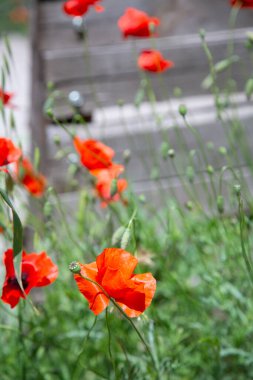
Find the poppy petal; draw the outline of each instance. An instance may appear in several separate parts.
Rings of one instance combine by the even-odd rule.
[[[156,281],[151,273],[140,274],[134,275],[131,279],[131,288],[133,285],[133,294],[130,292],[126,293],[117,301],[122,308],[125,313],[130,317],[137,317],[145,311],[150,305],[155,293],[156,287]],[[135,286],[136,288],[135,294],[136,293],[142,292],[142,296],[144,297],[144,305],[141,296],[133,297]]]
[[[112,159],[115,153],[112,149],[99,141],[91,139],[86,140],[82,140],[76,136],[73,140],[74,146],[78,153],[79,153],[82,164],[89,170],[90,170],[92,175],[92,171],[99,169],[106,169],[110,167],[112,163]]]
[[[33,265],[29,263],[23,263],[23,259],[24,253],[22,253],[22,267],[21,265],[22,273],[21,275],[22,279],[23,290],[21,289],[16,277],[14,266],[13,257],[13,249],[8,249],[4,254],[4,263],[6,268],[6,272],[5,281],[3,287],[2,294],[1,298],[3,302],[10,304],[11,308],[15,307],[18,303],[20,298],[25,298],[25,294],[28,295],[30,291],[36,284],[38,279],[36,271]]]
[[[79,275],[75,275],[74,277],[78,287],[80,291],[89,303],[89,307],[93,312],[96,315],[100,314],[108,305],[110,301],[108,297],[106,297],[99,286],[83,278]],[[86,265],[80,264],[81,268],[81,274],[85,277],[97,282],[97,277],[98,271],[96,262],[94,262]]]
[[[116,248],[106,248],[96,259],[98,270],[98,281],[113,297],[113,291],[116,290],[125,289],[127,280],[129,280],[138,262],[136,258],[126,251],[122,249]]]
[[[49,256],[44,252],[43,252],[39,254],[34,253],[28,254],[24,254],[23,257],[23,262],[25,263],[27,262],[33,264],[38,274],[38,279],[36,283],[36,287],[46,286],[54,282],[56,279],[58,275],[58,269],[57,265],[55,265]]]

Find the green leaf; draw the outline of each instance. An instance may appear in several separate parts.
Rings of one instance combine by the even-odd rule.
[[[22,250],[23,244],[23,229],[22,224],[18,215],[14,208],[13,204],[12,203],[6,193],[1,189],[0,190],[0,194],[7,205],[11,208],[13,217],[13,251],[14,257],[18,255]]]

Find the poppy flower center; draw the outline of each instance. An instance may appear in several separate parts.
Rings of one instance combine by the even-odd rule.
[[[20,289],[20,286],[17,280],[16,276],[15,276],[8,278],[8,284],[18,289]],[[22,273],[21,279],[23,288],[25,290],[28,286],[29,285],[28,282],[28,274],[26,273]]]

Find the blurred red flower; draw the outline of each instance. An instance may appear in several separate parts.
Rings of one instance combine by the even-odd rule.
[[[2,102],[4,106],[8,106],[12,107],[11,101],[14,95],[13,93],[3,91],[2,87],[1,89],[0,87],[0,99]]]
[[[159,51],[155,50],[144,50],[139,56],[138,60],[138,64],[139,68],[145,71],[153,72],[156,73],[160,73],[165,71],[170,68],[174,67],[174,63],[171,61],[165,59]]]
[[[38,197],[42,196],[46,188],[47,184],[46,178],[40,173],[36,171],[33,167],[32,163],[30,162],[28,158],[22,158],[22,159],[16,162],[16,164],[15,171],[18,182],[22,183],[22,184],[31,195]]]
[[[133,8],[126,8],[124,15],[121,16],[118,21],[118,26],[126,39],[128,36],[141,37],[149,37],[153,34],[152,31],[152,27],[156,27],[160,24],[160,20],[155,17],[151,17],[146,13],[140,10]]]
[[[2,301],[9,304],[13,309],[18,303],[21,298],[25,298],[25,295],[28,295],[32,288],[37,287],[46,286],[54,282],[58,275],[58,269],[49,256],[44,251],[40,254],[34,253],[27,254],[24,250],[22,253],[21,270],[21,276],[23,291],[21,288],[17,280],[14,267],[13,256],[13,249],[8,249],[4,254],[3,260],[6,268],[6,274],[1,297]]]
[[[22,153],[20,149],[15,146],[12,141],[12,140],[5,138],[0,138],[0,166],[4,166],[16,161],[20,158]]]
[[[73,141],[75,149],[76,149],[80,156],[81,163],[91,172],[91,174],[95,175],[102,169],[108,169],[112,164],[112,159],[115,153],[112,149],[99,141],[91,139],[82,140],[76,136]]]
[[[101,170],[97,174],[96,191],[101,200],[101,206],[106,207],[110,202],[120,201],[122,192],[126,189],[128,185],[126,179],[118,179],[118,176],[124,171],[124,167],[122,165],[112,164],[110,168]]]
[[[253,8],[253,0],[230,0],[231,7],[232,6],[234,6],[244,8]]]
[[[69,0],[63,4],[63,10],[67,15],[72,16],[83,16],[88,11],[91,6],[94,6],[95,10],[99,12],[103,11],[103,7],[98,4],[97,3],[103,0]]]
[[[26,23],[28,20],[29,15],[28,8],[24,6],[18,6],[12,10],[9,14],[9,17],[12,22],[17,23]]]
[[[118,248],[106,248],[96,259],[96,261],[86,265],[80,264],[81,270],[81,275],[97,283],[97,285],[83,278],[78,274],[73,275],[80,291],[89,302],[89,306],[95,315],[100,314],[108,305],[110,300],[107,296],[108,295],[113,298],[129,317],[136,317],[143,313],[150,304],[153,298],[156,288],[156,281],[151,273],[137,274],[132,274],[138,262],[136,258],[126,251]],[[107,292],[107,295],[103,291]]]

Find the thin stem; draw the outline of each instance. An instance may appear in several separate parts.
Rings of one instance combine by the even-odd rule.
[[[78,274],[85,280],[86,280],[94,284],[101,289],[101,290],[104,294],[117,309],[131,325],[137,334],[141,341],[145,347],[147,352],[149,355],[156,370],[158,375],[159,375],[159,369],[157,368],[156,361],[149,347],[141,333],[132,320],[117,303],[105,290],[100,284],[93,280],[82,275],[80,271]]]
[[[85,344],[89,337],[91,332],[95,326],[97,321],[97,315],[94,320],[94,321],[89,329],[87,334],[85,338],[83,343],[83,347],[78,355],[78,356],[75,363],[74,368],[72,375],[72,379],[79,379],[80,377],[78,372],[79,364],[80,361],[83,355],[86,351],[86,346]],[[76,375],[77,373],[77,377]]]
[[[20,356],[19,354],[20,360],[20,378],[21,380],[25,380],[27,379],[26,374],[26,365],[25,361],[24,354],[26,350],[25,347],[23,329],[23,311],[22,302],[20,302],[18,306],[18,326],[19,332],[20,352]]]
[[[106,307],[106,324],[108,332],[108,350],[110,359],[112,363],[113,369],[114,369],[115,379],[118,379],[117,372],[114,359],[113,358],[111,347],[111,333],[109,323],[108,309]]]
[[[253,273],[252,264],[250,259],[247,254],[246,249],[244,242],[244,236],[245,220],[243,210],[243,203],[240,192],[239,191],[237,195],[238,203],[239,220],[240,226],[240,237],[241,247],[243,258],[245,262],[246,267],[250,280],[252,287],[253,285]]]

